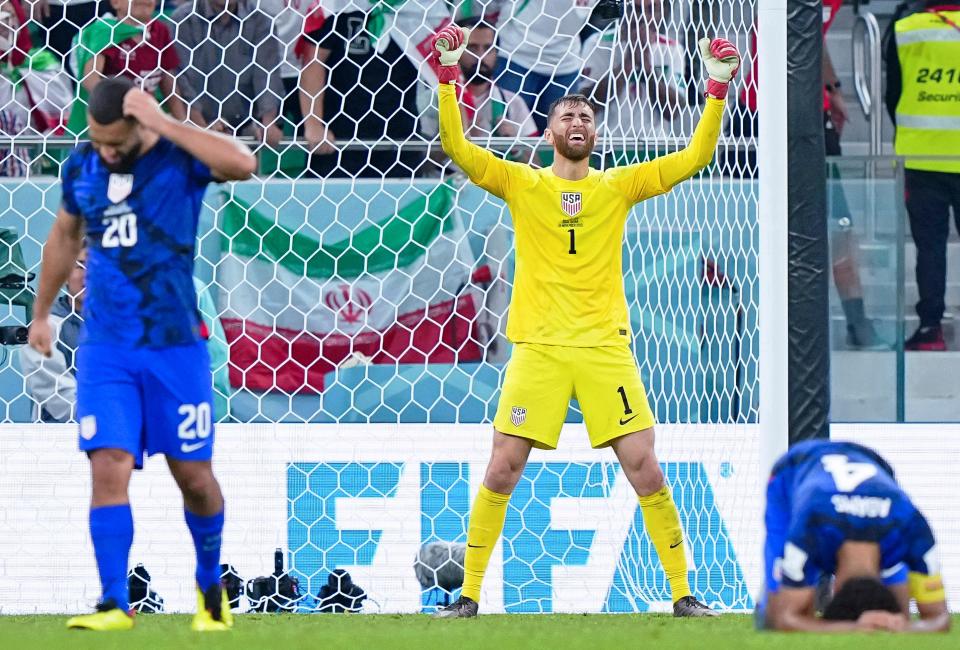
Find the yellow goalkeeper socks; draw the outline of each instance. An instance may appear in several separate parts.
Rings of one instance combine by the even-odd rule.
[[[654,545],[670,585],[673,602],[691,594],[688,578],[686,557],[683,542],[683,534],[677,510],[669,489],[665,486],[659,491],[647,496],[638,497],[641,508],[645,527]]]
[[[492,551],[502,532],[508,502],[511,495],[496,493],[481,485],[470,514],[464,565],[465,572],[462,595],[479,602],[481,585]]]

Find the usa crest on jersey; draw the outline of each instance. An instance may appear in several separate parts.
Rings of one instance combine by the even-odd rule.
[[[111,173],[109,177],[107,191],[107,198],[114,204],[118,204],[129,196],[132,190],[133,182],[133,174],[123,174]]]
[[[527,411],[526,408],[515,406],[511,408],[511,421],[515,427],[519,427],[524,423],[526,416]]]
[[[582,194],[579,192],[561,192],[561,209],[567,214],[572,217],[577,215],[582,210]]]

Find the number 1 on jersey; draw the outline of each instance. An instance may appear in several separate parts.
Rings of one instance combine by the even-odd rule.
[[[570,254],[575,254],[577,253],[575,241],[575,229],[572,228],[568,230],[570,237],[570,246],[568,252]]]

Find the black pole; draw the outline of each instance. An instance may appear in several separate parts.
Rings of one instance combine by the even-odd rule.
[[[826,213],[826,185],[823,119],[823,101],[822,56],[823,44],[821,0],[787,0],[788,150],[788,327],[789,441],[791,445],[807,439],[829,437],[829,379],[830,357],[828,299],[829,252]]]

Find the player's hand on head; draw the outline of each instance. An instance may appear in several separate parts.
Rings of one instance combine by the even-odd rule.
[[[42,319],[36,319],[31,323],[28,334],[28,343],[32,348],[45,357],[50,357],[52,348],[52,330],[48,319],[44,318]]]
[[[737,73],[741,63],[741,57],[735,45],[726,39],[718,38],[713,39],[703,38],[698,43],[704,67],[708,75],[707,88],[707,95],[720,99],[725,99],[727,92],[728,84]]]
[[[152,95],[138,88],[133,88],[125,94],[123,104],[123,111],[125,116],[137,120],[142,126],[155,130],[167,119],[156,100]]]
[[[876,631],[874,630],[897,632],[905,630],[908,624],[907,618],[901,614],[881,610],[865,611],[857,621],[858,628],[867,631]]]

